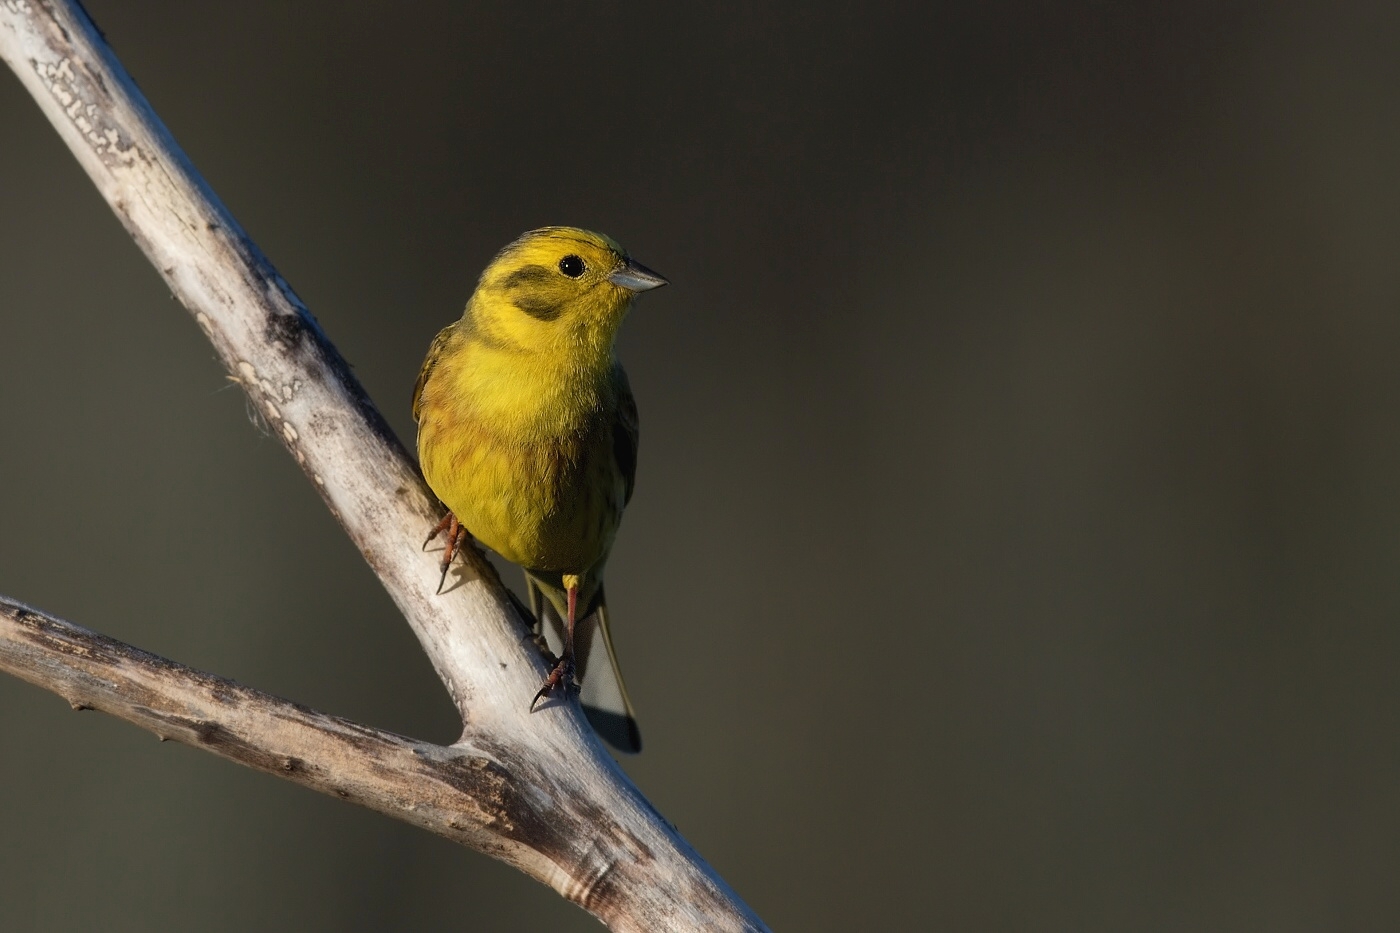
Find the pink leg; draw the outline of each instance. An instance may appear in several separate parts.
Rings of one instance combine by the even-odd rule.
[[[566,694],[574,679],[574,638],[578,592],[581,581],[580,575],[565,574],[563,578],[567,595],[567,610],[564,631],[564,647],[563,654],[531,702],[531,710],[541,697],[547,697],[556,686],[562,685]]]

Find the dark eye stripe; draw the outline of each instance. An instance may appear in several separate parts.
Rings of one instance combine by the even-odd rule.
[[[521,311],[539,320],[550,321],[557,319],[563,311],[563,305],[531,291],[556,280],[558,273],[546,266],[534,264],[514,270],[500,281],[500,288],[508,292],[521,292],[507,297]]]
[[[552,321],[558,318],[563,312],[563,302],[557,303],[548,299],[534,296],[523,296],[512,299],[515,306],[525,313],[537,319],[545,321]]]
[[[502,280],[501,287],[507,289],[513,289],[525,286],[533,286],[542,284],[554,278],[555,274],[550,268],[542,265],[528,265],[512,272]]]

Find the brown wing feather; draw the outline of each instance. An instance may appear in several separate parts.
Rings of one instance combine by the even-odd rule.
[[[420,420],[420,405],[423,390],[430,376],[431,372],[441,356],[445,351],[450,338],[456,326],[455,323],[445,328],[436,335],[425,358],[417,378],[412,397],[412,414],[415,424]]]
[[[617,400],[617,405],[612,432],[614,457],[623,476],[625,488],[624,505],[629,502],[634,492],[639,441],[639,421],[636,403],[624,370],[618,364],[613,371],[613,382]]]

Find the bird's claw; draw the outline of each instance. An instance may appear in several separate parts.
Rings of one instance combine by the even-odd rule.
[[[461,549],[461,544],[466,535],[466,529],[457,519],[454,513],[449,511],[444,517],[432,530],[423,544],[424,551],[430,543],[446,530],[447,541],[442,559],[440,563],[441,575],[436,594],[441,596],[452,560]]]
[[[537,703],[543,698],[548,697],[556,687],[562,686],[565,697],[574,680],[574,666],[570,658],[561,658],[556,664],[533,699],[530,705],[530,711],[533,712]]]
[[[426,538],[422,546],[422,550],[426,550],[428,546],[444,531],[450,527],[455,518],[454,514],[449,511],[430,532]]]

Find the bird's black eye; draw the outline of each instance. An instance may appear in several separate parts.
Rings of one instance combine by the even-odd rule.
[[[585,272],[586,268],[584,261],[577,255],[570,254],[561,259],[558,266],[561,273],[571,278],[578,278]]]

